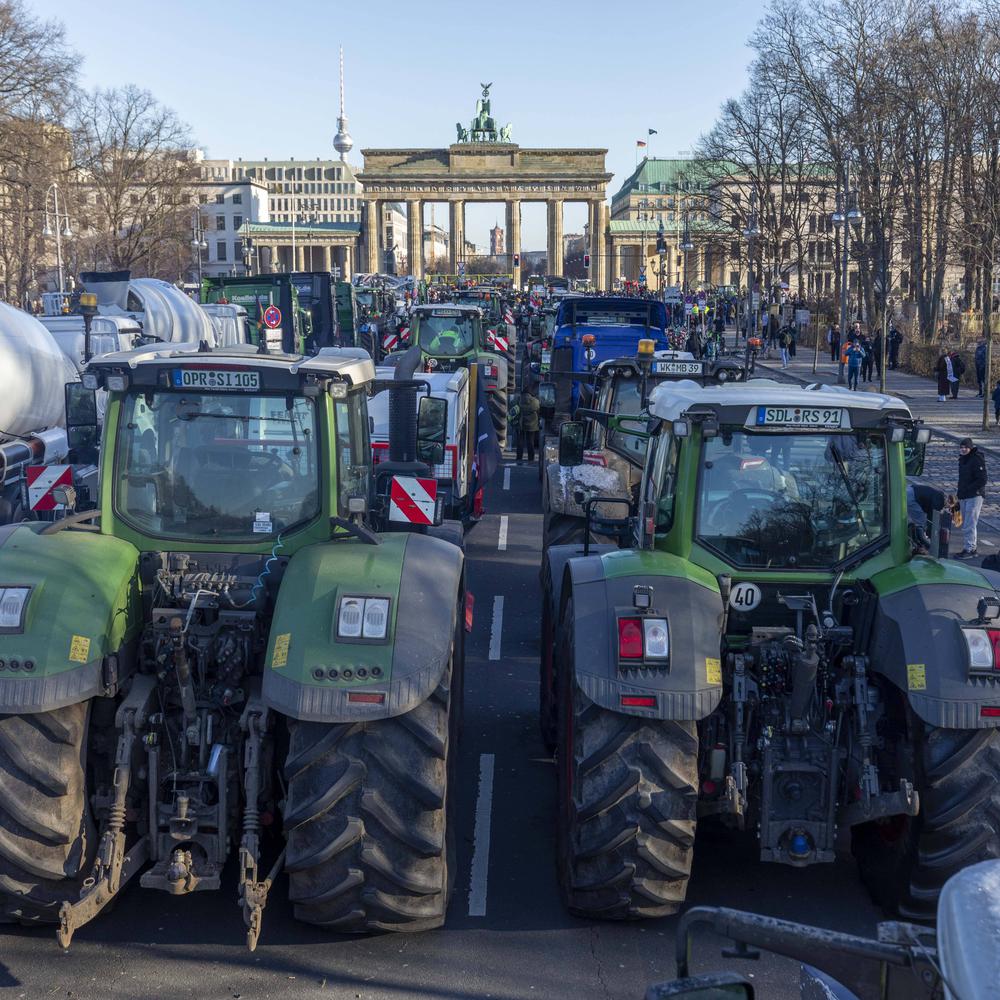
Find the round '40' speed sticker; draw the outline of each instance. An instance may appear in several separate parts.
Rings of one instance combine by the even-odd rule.
[[[754,610],[759,604],[762,598],[762,591],[755,583],[741,582],[733,585],[729,598],[729,605],[734,611],[747,612]]]

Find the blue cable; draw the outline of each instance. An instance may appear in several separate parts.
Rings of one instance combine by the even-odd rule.
[[[282,534],[280,531],[272,548],[271,556],[267,560],[251,591],[251,601],[255,600],[258,593],[263,587],[265,578],[271,573],[271,565],[278,560],[277,554],[279,549],[283,547]]]

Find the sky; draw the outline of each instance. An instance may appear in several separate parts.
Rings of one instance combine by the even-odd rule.
[[[62,21],[69,45],[82,56],[81,79],[85,87],[136,84],[150,91],[189,124],[196,142],[211,158],[331,158],[338,111],[338,45],[345,46],[346,109],[355,147],[348,160],[360,167],[362,147],[443,147],[455,140],[455,122],[469,123],[483,82],[492,82],[492,112],[501,124],[512,123],[512,140],[525,147],[568,146],[608,148],[609,199],[636,167],[636,141],[656,129],[646,153],[669,157],[691,148],[701,133],[711,127],[722,101],[743,91],[752,54],[746,43],[764,9],[766,0],[662,0],[627,4],[593,0],[509,0],[497,5],[451,0],[381,0],[371,3],[324,0],[25,0],[39,17]],[[501,205],[468,205],[466,238],[488,246],[488,230],[496,219],[505,224]],[[545,249],[544,205],[523,205],[522,248]],[[564,233],[581,232],[587,215],[584,204],[565,208]]]

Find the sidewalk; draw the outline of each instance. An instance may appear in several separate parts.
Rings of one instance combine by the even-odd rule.
[[[958,440],[968,436],[984,451],[991,482],[980,520],[980,551],[994,551],[1000,544],[1000,429],[992,427],[985,433],[981,427],[982,399],[963,385],[958,399],[941,403],[937,401],[936,382],[927,378],[897,371],[887,371],[886,392],[905,401],[914,416],[923,419],[934,431],[927,449],[924,474],[915,481],[929,484],[947,493],[955,493],[958,471]],[[814,383],[837,384],[837,364],[830,361],[828,352],[820,353],[814,376],[812,348],[800,349],[787,369],[782,369],[780,359],[757,360],[757,371],[760,376],[808,384]],[[860,383],[859,391],[879,392],[879,382],[876,377],[871,383]],[[952,550],[961,545],[960,541],[953,539]],[[990,419],[992,425],[992,401],[990,401]]]

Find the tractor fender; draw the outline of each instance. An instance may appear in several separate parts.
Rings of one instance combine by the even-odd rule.
[[[995,597],[1000,589],[1000,574],[958,564],[918,558],[903,567],[877,574],[871,580],[879,595],[870,648],[871,670],[884,676],[905,695],[914,712],[927,724],[948,729],[994,728],[1000,725],[1000,717],[980,715],[983,707],[1000,705],[1000,680],[990,676],[968,677],[966,646],[959,627],[976,618],[980,597]]]
[[[352,539],[305,546],[293,555],[285,570],[275,608],[264,664],[263,698],[270,707],[296,720],[333,723],[388,718],[408,713],[432,694],[450,662],[459,606],[464,556],[460,546],[428,534],[385,533],[379,546]],[[338,635],[338,619],[341,600],[346,597],[372,597],[389,599],[389,623],[385,639],[343,638]],[[370,697],[357,701],[359,693]]]
[[[560,466],[557,461],[547,465],[545,470],[546,480],[543,491],[547,500],[545,512],[585,518],[585,510],[574,497],[575,491],[581,489],[588,493],[601,496],[628,498],[627,484],[623,483],[621,474],[616,470],[599,465],[585,463],[577,466]],[[620,504],[601,504],[594,505],[594,515],[600,517],[615,518],[622,517],[625,512]]]
[[[564,582],[567,578],[565,570],[569,560],[582,558],[582,543],[551,546],[544,550],[540,572],[540,581],[543,601],[548,601],[554,621],[558,620],[559,612],[562,606],[562,594]],[[591,544],[590,549],[591,556],[598,556],[608,552],[617,551],[617,546],[610,544]]]
[[[39,713],[54,710],[98,696],[112,696],[134,668],[137,641],[142,622],[138,583],[139,552],[127,541],[94,532],[64,530],[46,535],[40,533],[46,524],[30,522],[0,528],[0,587],[31,587],[20,628],[0,632],[0,714]]]
[[[717,582],[711,574],[679,558],[660,552],[616,550],[594,556],[570,559],[566,564],[559,608],[564,609],[571,592],[573,599],[574,670],[577,684],[590,699],[610,711],[650,718],[696,721],[709,715],[719,705],[723,691],[720,655],[723,605]],[[652,588],[652,605],[646,616],[668,620],[670,652],[668,665],[640,667],[620,663],[618,655],[618,617],[640,617],[632,600],[636,585]],[[655,707],[622,706],[622,696],[656,696]]]

